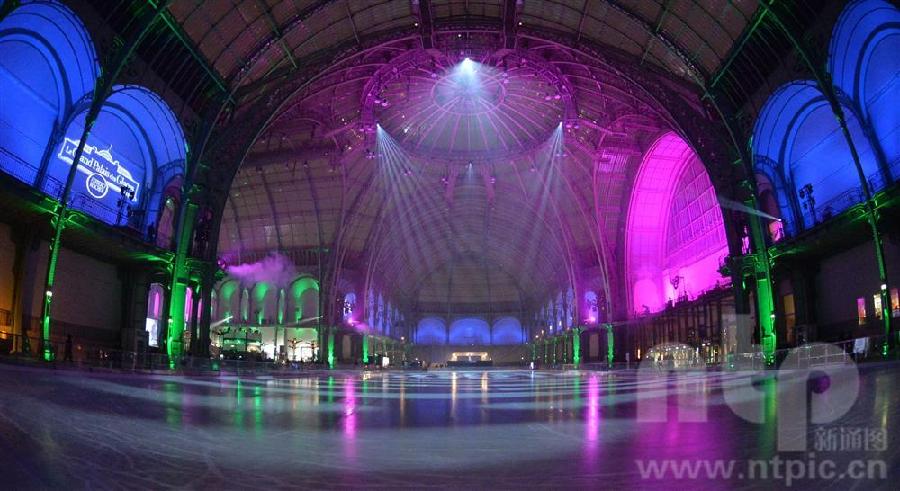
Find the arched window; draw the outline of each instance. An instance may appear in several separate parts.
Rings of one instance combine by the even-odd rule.
[[[249,292],[247,288],[243,288],[241,292],[240,301],[240,323],[248,323],[250,318],[249,315],[250,304],[249,297]]]
[[[55,1],[27,1],[6,16],[0,23],[0,100],[0,169],[26,183],[34,185],[44,163],[49,158],[45,150],[59,140],[59,128],[63,127],[76,105],[85,106],[85,100],[91,95],[99,70],[96,53],[85,26],[71,10]]]
[[[384,328],[384,323],[385,313],[384,309],[385,307],[383,295],[380,292],[377,297],[377,302],[375,318],[375,329],[379,332],[383,332]]]
[[[183,173],[185,157],[185,141],[181,127],[167,104],[151,91],[139,86],[116,86],[105,102],[86,142],[70,200],[72,208],[81,210],[107,223],[115,225],[130,225],[143,231],[146,224],[156,223],[164,201],[164,191],[171,181]],[[68,123],[62,136],[55,145],[41,189],[51,196],[59,197],[72,164],[72,159],[84,129],[86,107]]]
[[[835,25],[829,49],[828,69],[835,85],[849,100],[871,131],[894,180],[900,175],[900,113],[897,109],[900,104],[900,45],[900,9],[883,0],[855,0],[847,5]]]
[[[348,322],[354,320],[354,310],[356,307],[356,295],[354,292],[350,292],[344,295],[343,312],[343,319]]]
[[[564,320],[565,316],[565,307],[562,292],[558,292],[556,297],[555,304],[555,309],[553,319],[553,330],[558,331],[563,329]]]
[[[233,279],[229,279],[222,282],[218,289],[219,293],[216,307],[220,310],[214,311],[214,315],[226,323],[230,323],[237,321],[235,312],[239,312],[239,296],[235,294],[239,288],[239,283]]]
[[[446,330],[446,325],[443,319],[436,317],[425,317],[418,323],[414,340],[416,344],[435,345],[442,345],[446,344],[447,333]]]
[[[165,296],[165,287],[160,283],[152,283],[148,291],[147,313],[146,320],[146,330],[148,334],[148,346],[157,347],[158,343],[159,325],[163,316],[163,307]]]
[[[177,190],[171,189],[166,192],[161,211],[158,215],[159,219],[158,223],[154,226],[151,221],[150,229],[155,231],[154,243],[159,247],[166,249],[170,249],[174,247],[174,242],[175,222],[177,206]]]
[[[301,277],[293,282],[290,289],[293,308],[292,322],[303,326],[314,325],[319,322],[319,285],[317,281],[310,277]]]
[[[252,302],[253,304],[251,321],[258,325],[270,324],[274,320],[274,316],[277,290],[273,286],[266,282],[257,282],[253,288]]]
[[[591,290],[589,290],[584,293],[584,304],[586,312],[584,316],[585,322],[589,325],[596,325],[599,321],[599,306],[597,293]]]
[[[187,287],[185,291],[184,317],[184,318],[189,325],[192,317],[193,311],[193,307],[194,293],[193,288]]]
[[[491,340],[491,344],[498,345],[506,345],[521,344],[525,342],[524,333],[521,324],[517,318],[513,317],[503,317],[494,322],[492,329]]]
[[[728,252],[722,215],[714,189],[704,166],[683,139],[672,132],[660,137],[647,151],[636,175],[627,217],[626,252],[626,266],[633,312],[638,314],[661,311],[667,302],[683,298],[693,298],[716,285],[722,278],[718,272],[719,262]]]
[[[374,328],[375,324],[375,300],[374,291],[370,288],[367,293],[366,306],[366,315],[367,323],[370,328]]]
[[[462,318],[451,323],[449,331],[449,344],[456,345],[486,345],[490,344],[490,326],[485,320],[477,318]]]
[[[756,174],[757,188],[759,197],[758,202],[759,209],[769,217],[767,227],[770,238],[772,242],[778,242],[784,238],[784,224],[782,220],[781,210],[778,203],[778,195],[783,192],[776,189],[774,185],[766,175],[762,174]]]
[[[812,81],[802,81],[788,84],[777,90],[769,99],[761,112],[754,128],[752,148],[755,171],[767,177],[772,186],[788,233],[793,234],[828,219],[862,200],[859,178],[848,144],[828,102]],[[845,111],[848,127],[859,154],[865,174],[875,189],[884,186],[875,156],[852,109],[848,107]]]

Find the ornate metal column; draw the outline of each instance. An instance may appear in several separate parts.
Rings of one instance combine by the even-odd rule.
[[[52,355],[50,342],[53,287],[61,242],[62,233],[66,226],[70,212],[68,202],[80,160],[84,152],[85,144],[116,79],[137,46],[143,39],[168,3],[167,0],[150,7],[150,11],[137,21],[134,38],[112,54],[112,60],[108,65],[107,70],[103,70],[96,82],[92,101],[85,118],[84,128],[73,156],[73,162],[69,170],[64,188],[51,216],[51,225],[54,231],[50,241],[41,320],[42,332],[42,356],[45,361],[52,361]]]

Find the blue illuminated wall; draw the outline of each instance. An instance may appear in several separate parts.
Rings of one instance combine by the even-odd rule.
[[[442,318],[434,317],[426,317],[419,321],[414,341],[416,344],[437,345],[441,345],[446,344],[446,326]]]
[[[830,44],[828,66],[835,85],[871,131],[870,135],[895,180],[900,173],[900,82],[900,10],[884,0],[862,0],[849,3],[835,25]]]
[[[99,74],[99,66],[92,42],[83,24],[67,7],[54,2],[27,2],[8,14],[0,24],[0,101],[0,168],[23,182],[34,184],[46,158],[45,151],[50,143],[59,139],[55,128],[62,127],[77,105],[84,106],[93,89],[94,82]]]
[[[467,345],[471,344],[478,345],[486,345],[490,344],[490,326],[485,320],[477,318],[462,318],[451,323],[449,337],[450,344],[457,345]]]
[[[513,317],[503,317],[494,322],[492,330],[492,344],[497,345],[504,345],[521,344],[525,342],[523,330],[519,320]]]
[[[475,317],[468,317],[455,320],[451,323],[448,331],[447,324],[443,318],[433,316],[426,317],[419,321],[413,341],[417,344],[424,345],[443,345],[448,344],[448,336],[450,345],[514,345],[526,343],[526,336],[519,320],[513,316],[502,317],[496,320],[492,326],[483,319]]]
[[[55,1],[26,1],[0,22],[0,92],[0,101],[0,169],[56,198],[61,196],[72,162],[72,156],[82,134],[95,83],[100,71],[91,39],[84,26],[70,10]],[[186,151],[184,135],[180,125],[168,105],[152,92],[140,86],[116,86],[106,100],[85,146],[69,201],[72,208],[81,210],[107,223],[132,226],[143,230],[156,224],[165,202],[164,189],[183,173]],[[122,190],[134,192],[123,199]]]
[[[782,87],[772,95],[761,113],[754,132],[753,149],[756,170],[767,177],[777,190],[776,196],[788,233],[796,233],[830,217],[859,202],[861,198],[858,173],[854,165],[849,146],[827,100],[812,81],[793,82]],[[845,108],[848,125],[866,175],[876,189],[884,188],[884,184],[875,154],[864,134],[860,122],[849,108]],[[812,185],[814,201],[813,209],[804,206],[805,199],[800,197],[799,190],[808,184]]]
[[[828,101],[813,81],[796,81],[781,87],[769,98],[759,115],[753,132],[752,149],[755,171],[764,178],[760,184],[768,190],[776,202],[787,234],[794,234],[830,218],[863,200],[858,171],[854,164],[848,143]],[[864,174],[872,191],[882,190],[897,178],[900,163],[900,64],[900,10],[883,1],[865,0],[850,2],[837,22],[832,35],[828,65],[853,143],[857,149]],[[813,203],[799,193],[808,184],[812,186]]]

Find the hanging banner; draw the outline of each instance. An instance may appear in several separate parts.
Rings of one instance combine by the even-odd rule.
[[[111,149],[99,149],[94,146],[85,144],[83,152],[79,160],[78,171],[86,175],[84,183],[86,191],[95,199],[102,200],[112,188],[113,193],[121,194],[123,189],[133,192],[128,195],[129,199],[133,202],[137,201],[139,193],[139,184],[128,170],[121,165],[119,161],[114,159],[111,153]],[[80,141],[66,137],[57,155],[60,160],[72,165],[75,153]]]

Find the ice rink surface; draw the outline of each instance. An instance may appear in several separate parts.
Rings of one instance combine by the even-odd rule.
[[[841,470],[853,461],[885,461],[889,479],[793,479],[792,489],[892,489],[900,475],[898,427],[900,420],[900,366],[878,365],[861,368],[859,397],[849,412],[831,423],[808,426],[809,452],[778,452],[775,416],[779,398],[778,379],[753,379],[758,390],[750,404],[758,404],[767,421],[757,424],[737,417],[723,399],[722,383],[747,381],[749,374],[712,372],[693,374],[689,384],[678,383],[673,375],[651,381],[633,371],[620,372],[493,370],[413,372],[310,372],[291,377],[192,377],[51,370],[0,365],[0,454],[3,488],[204,488],[361,487],[550,487],[620,489],[748,489],[785,487],[784,479],[762,480],[741,475],[748,459],[795,458],[816,464],[828,458]],[[735,461],[738,469],[729,477],[645,476],[647,462],[710,462]],[[637,396],[662,406],[666,422],[639,422]],[[844,439],[848,431],[886,434],[887,442],[870,442]]]

